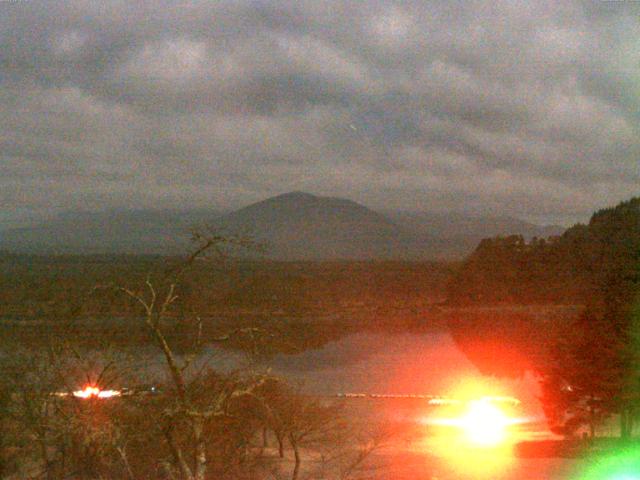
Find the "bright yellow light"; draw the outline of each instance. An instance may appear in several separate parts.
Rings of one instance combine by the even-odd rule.
[[[469,403],[468,410],[460,420],[460,425],[469,441],[480,446],[490,447],[495,446],[501,443],[505,440],[507,427],[510,423],[510,419],[497,407],[488,401],[484,400],[474,400]]]
[[[472,478],[476,480],[493,480],[507,477],[514,466],[513,445],[519,432],[513,427],[527,420],[519,416],[520,406],[519,400],[508,395],[509,391],[505,389],[498,383],[482,378],[459,379],[448,391],[447,398],[457,400],[443,403],[427,412],[422,422],[427,426],[426,435],[420,447],[432,453],[438,462],[442,462],[442,468],[451,473],[451,478]]]
[[[451,472],[453,478],[472,478],[476,480],[493,480],[498,477],[502,478],[512,466],[513,460],[510,429],[517,421],[508,414],[508,408],[487,398],[480,398],[467,401],[457,406],[441,407],[447,410],[436,418],[427,419],[425,423],[430,426],[429,436],[425,437],[424,448],[433,453],[446,464],[446,469]]]

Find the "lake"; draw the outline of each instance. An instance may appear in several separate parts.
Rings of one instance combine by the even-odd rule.
[[[521,400],[517,410],[522,423],[513,429],[510,442],[550,437],[537,397],[539,393],[535,377],[528,372],[522,378],[504,379],[482,376],[460,350],[446,330],[427,333],[357,333],[329,343],[320,348],[293,355],[277,355],[260,366],[271,368],[273,372],[301,385],[301,389],[309,394],[330,395],[345,393],[393,394],[401,395],[414,394],[439,395],[468,400],[469,395],[509,395]],[[395,421],[410,422],[417,426],[425,425],[424,435],[396,441],[375,456],[378,466],[375,478],[394,480],[450,479],[535,480],[572,478],[572,471],[581,463],[577,460],[516,458],[509,449],[492,450],[468,448],[457,451],[453,457],[447,453],[455,444],[453,437],[433,433],[427,426],[431,420],[441,415],[439,408],[428,407],[425,400],[357,399],[346,402],[360,402],[359,414]],[[216,347],[210,347],[218,365],[228,369],[237,368],[243,364],[242,356]]]

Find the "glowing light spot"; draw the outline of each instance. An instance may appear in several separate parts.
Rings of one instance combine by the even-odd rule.
[[[483,446],[493,446],[497,445],[505,440],[507,426],[510,424],[510,420],[499,408],[487,401],[481,400],[477,400],[469,403],[469,408],[466,414],[462,418],[460,423],[468,439],[474,443]]]
[[[92,398],[101,398],[99,399],[109,398],[121,395],[121,392],[116,390],[102,390],[97,387],[93,386],[87,386],[82,390],[74,391],[73,396],[77,398],[87,399]]]
[[[505,477],[514,466],[513,446],[520,432],[516,426],[530,421],[520,415],[520,402],[517,398],[510,396],[500,384],[477,378],[456,379],[456,384],[451,386],[448,396],[444,397],[447,401],[430,403],[435,406],[422,420],[426,428],[422,448],[446,463],[447,472],[451,472],[451,478],[472,478],[476,480],[492,480]]]
[[[493,480],[503,475],[510,468],[514,458],[512,454],[513,439],[510,427],[523,421],[519,418],[511,416],[509,407],[514,402],[505,402],[487,397],[441,406],[445,411],[436,417],[426,418],[424,423],[429,426],[429,433],[425,438],[424,448],[447,462],[447,468],[452,474],[452,478],[473,478],[477,480]]]

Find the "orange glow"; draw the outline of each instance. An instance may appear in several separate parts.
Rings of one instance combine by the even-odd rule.
[[[121,392],[116,390],[102,390],[97,387],[93,386],[87,386],[82,390],[74,391],[73,396],[77,398],[87,399],[92,398],[101,398],[99,399],[109,398],[121,395]]]

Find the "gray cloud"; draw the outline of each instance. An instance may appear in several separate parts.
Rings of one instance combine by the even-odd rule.
[[[590,211],[639,193],[640,166],[640,5],[636,2],[591,2],[513,1],[498,2],[338,1],[105,2],[33,2],[0,2],[0,199],[6,218],[69,208],[208,206],[230,208],[292,189],[345,196],[378,208],[489,211],[545,221],[583,221]]]

